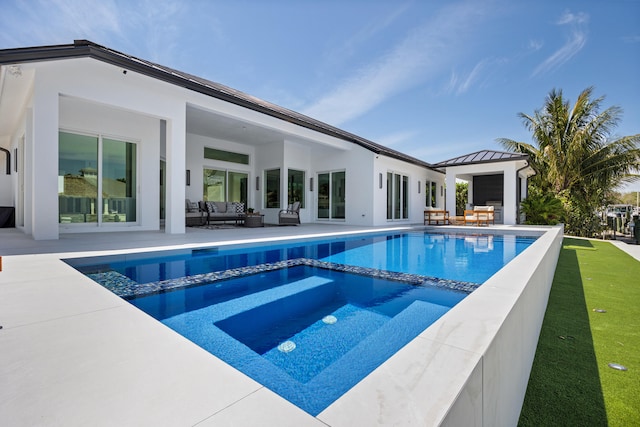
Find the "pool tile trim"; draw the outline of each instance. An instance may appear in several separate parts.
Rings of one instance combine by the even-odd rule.
[[[104,271],[86,274],[90,278],[117,295],[125,299],[132,299],[182,288],[190,287],[258,274],[281,269],[302,266],[312,267],[365,276],[374,278],[401,282],[419,286],[432,286],[460,292],[471,293],[481,285],[476,283],[456,281],[421,275],[396,272],[370,268],[329,262],[306,258],[294,259],[243,267],[221,271],[188,276],[180,278],[145,283],[141,284],[115,271]]]

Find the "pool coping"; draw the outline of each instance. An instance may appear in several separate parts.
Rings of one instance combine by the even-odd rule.
[[[234,422],[240,424],[334,426],[361,424],[373,425],[414,423],[438,425],[456,417],[456,408],[471,407],[473,417],[488,412],[477,400],[483,395],[482,364],[505,320],[528,286],[505,286],[503,282],[535,272],[536,266],[519,256],[515,273],[502,270],[471,295],[315,418],[307,414],[141,312],[62,262],[60,258],[88,256],[83,252],[55,252],[49,254],[4,256],[4,271],[0,272],[0,326],[0,343],[9,350],[0,354],[0,377],[7,386],[0,389],[0,420],[8,420],[12,425],[77,424],[123,424],[219,425]],[[438,231],[532,233],[547,232],[555,235],[538,241],[525,251],[532,258],[542,258],[557,239],[558,228],[496,227],[487,228],[421,227]],[[150,248],[96,251],[93,255],[144,252]],[[178,248],[205,247],[206,243],[177,245]],[[488,304],[492,309],[485,313],[479,308]],[[237,235],[229,234],[231,242],[237,243]],[[291,236],[271,238],[278,241],[296,236]],[[359,232],[382,231],[370,228]],[[475,387],[480,393],[468,393]],[[177,246],[155,248],[171,249]]]

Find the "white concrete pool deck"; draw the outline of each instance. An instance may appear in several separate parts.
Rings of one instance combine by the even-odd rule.
[[[59,260],[66,258],[217,245],[234,241],[273,239],[375,230],[371,228],[323,225],[304,225],[297,227],[269,227],[254,229],[187,230],[185,235],[168,235],[161,232],[141,232],[68,234],[55,241],[34,241],[17,229],[0,229],[0,255],[3,259],[0,280],[0,425],[15,426],[166,426],[254,425],[271,426],[439,425],[451,410],[451,402],[467,404],[473,413],[462,412],[466,420],[482,419],[488,410],[474,389],[485,387],[476,374],[484,369],[480,361],[489,344],[485,333],[501,326],[500,316],[507,315],[520,291],[494,284],[473,297],[478,301],[491,297],[492,310],[476,309],[466,298],[456,313],[473,317],[473,327],[461,335],[457,319],[452,324],[437,322],[431,332],[420,335],[318,416],[313,417],[179,335]],[[447,422],[450,426],[463,419],[450,417]],[[502,295],[505,302],[496,300],[496,295]],[[528,264],[522,260],[520,271]]]

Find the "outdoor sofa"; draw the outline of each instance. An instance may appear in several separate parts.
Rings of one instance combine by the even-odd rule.
[[[464,210],[464,225],[467,225],[467,223],[474,223],[477,225],[482,225],[483,223],[488,226],[490,221],[493,224],[495,224],[494,210],[494,206],[476,206],[471,210]]]
[[[201,210],[205,212],[207,216],[206,221],[207,224],[218,221],[234,221],[237,225],[239,222],[243,223],[246,216],[245,209],[245,204],[241,202],[200,201],[199,204]]]

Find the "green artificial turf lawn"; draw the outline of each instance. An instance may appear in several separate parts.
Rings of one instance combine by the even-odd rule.
[[[602,426],[640,426],[640,263],[608,242],[565,238],[558,262],[524,402],[519,422],[519,426]],[[608,363],[617,363],[627,367],[627,372],[609,368]],[[594,309],[604,309],[607,313],[598,313]]]

